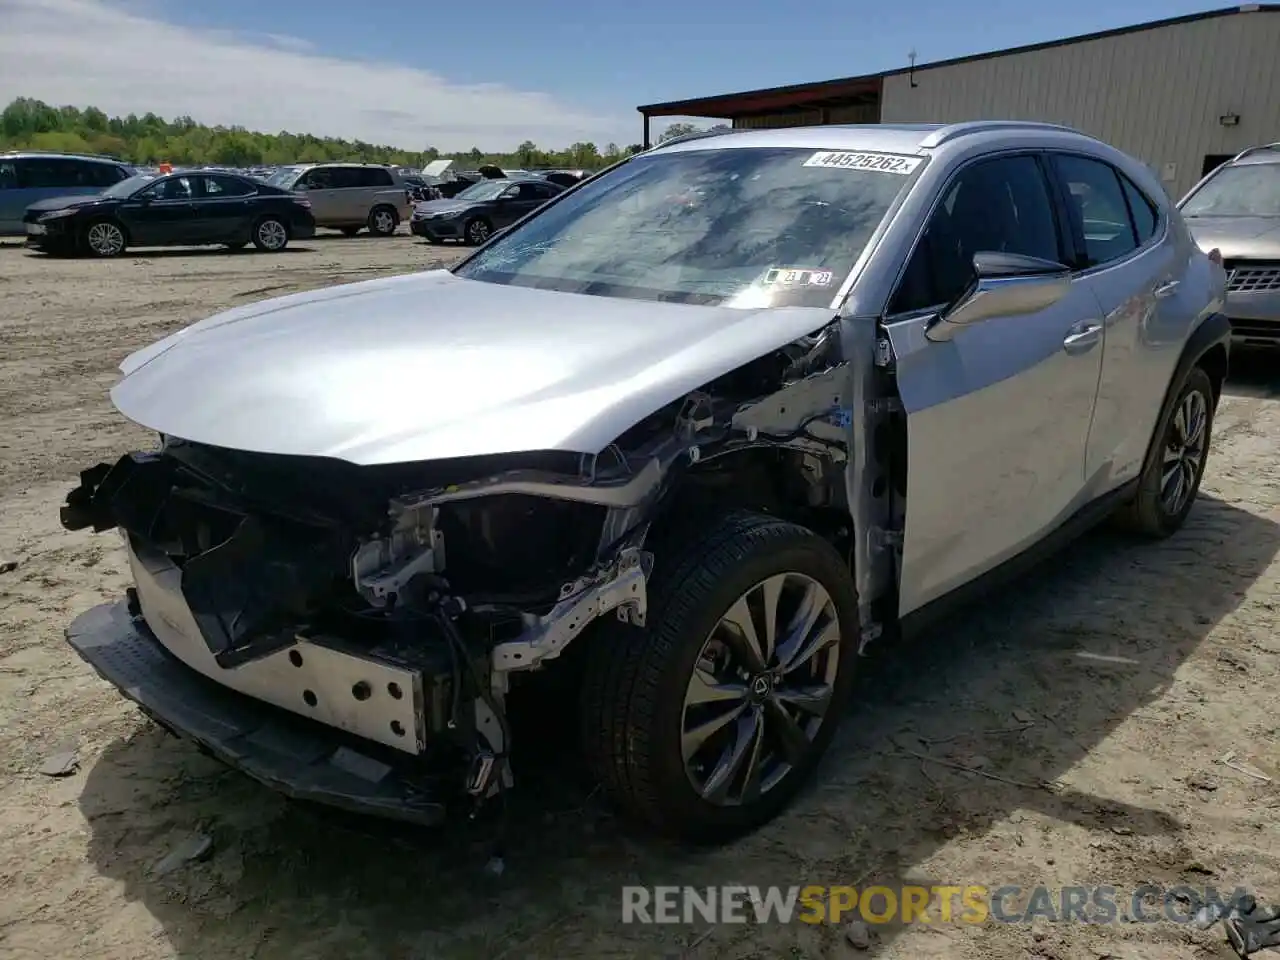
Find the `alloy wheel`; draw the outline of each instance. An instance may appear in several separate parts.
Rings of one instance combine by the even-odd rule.
[[[783,781],[807,757],[833,697],[840,664],[840,624],[834,602],[825,588],[814,579],[795,572],[775,575],[750,588],[724,614],[702,647],[684,696],[681,730],[683,759],[690,782],[702,799],[720,807],[751,803]]]
[[[1198,390],[1192,390],[1184,396],[1171,422],[1162,461],[1160,490],[1161,504],[1167,514],[1173,516],[1181,512],[1192,495],[1205,452],[1206,428],[1208,416],[1208,406],[1205,396]]]
[[[379,234],[388,235],[394,231],[396,224],[393,216],[387,211],[383,210],[374,213],[374,228]]]
[[[480,244],[487,240],[491,232],[489,225],[484,221],[478,220],[473,222],[468,226],[467,231],[468,238],[475,244]]]
[[[122,230],[115,224],[108,222],[100,222],[91,225],[86,236],[86,241],[91,251],[97,255],[106,257],[118,255],[125,248],[125,239]]]
[[[282,249],[287,241],[287,232],[283,224],[276,220],[267,219],[258,226],[258,237],[263,248],[272,251]]]

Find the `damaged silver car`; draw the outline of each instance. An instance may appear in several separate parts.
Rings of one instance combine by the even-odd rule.
[[[628,813],[679,838],[729,837],[772,818],[806,780],[850,705],[852,675],[869,644],[892,642],[1109,514],[1150,537],[1181,527],[1197,496],[1229,354],[1221,259],[1201,252],[1146,166],[1079,132],[1037,123],[977,122],[728,132],[669,141],[567,191],[447,270],[362,282],[241,307],[201,321],[127,358],[111,397],[122,415],[158,434],[157,446],[87,470],[62,511],[66,528],[120,529],[136,583],[125,599],[85,612],[67,631],[75,651],[159,723],[285,794],[427,824],[479,806],[512,787],[510,693],[579,657],[583,752],[611,798]]]

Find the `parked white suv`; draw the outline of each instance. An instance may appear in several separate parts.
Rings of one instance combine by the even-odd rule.
[[[386,236],[394,234],[400,222],[408,220],[411,214],[411,204],[406,186],[391,167],[375,164],[350,164],[333,163],[293,166],[280,169],[267,181],[270,185],[304,193],[310,201],[317,226],[340,229],[346,236],[353,236],[366,226],[373,235]]]

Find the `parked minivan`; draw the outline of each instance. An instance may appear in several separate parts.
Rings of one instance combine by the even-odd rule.
[[[27,207],[36,202],[61,196],[93,195],[133,175],[133,168],[114,158],[29,151],[0,152],[0,236],[24,235],[23,215]]]
[[[304,193],[310,201],[317,226],[340,229],[347,236],[353,236],[366,226],[373,235],[388,236],[395,233],[397,226],[412,214],[407,186],[390,167],[378,164],[340,163],[298,165],[282,168],[266,180],[269,185]]]

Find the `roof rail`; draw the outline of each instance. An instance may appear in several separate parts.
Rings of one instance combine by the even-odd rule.
[[[999,130],[1039,130],[1067,132],[1086,135],[1076,128],[1060,124],[1036,121],[1012,120],[976,120],[948,124],[928,134],[918,145],[923,148],[935,148],[946,142],[969,134]]]
[[[57,156],[78,159],[105,160],[120,163],[127,162],[118,156],[105,154],[83,153],[72,151],[62,151],[38,149],[12,148],[3,152],[0,156],[17,156],[26,155]]]
[[[749,132],[747,128],[725,128],[727,129],[704,130],[669,138],[654,145],[651,149],[655,149],[674,144],[744,132]]]
[[[1280,150],[1280,142],[1271,142],[1273,143],[1262,144],[1249,147],[1245,149],[1232,158],[1232,162],[1262,151],[1269,150]]]

